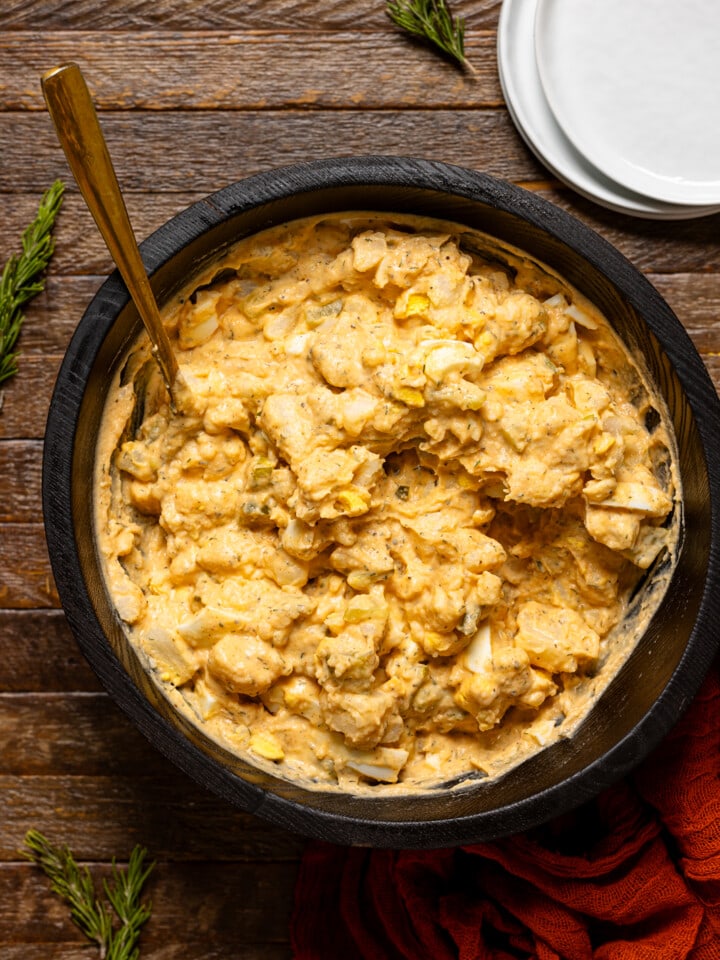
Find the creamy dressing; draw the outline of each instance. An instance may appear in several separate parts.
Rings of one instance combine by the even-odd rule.
[[[181,415],[172,415],[145,343],[133,350],[109,393],[96,460],[97,537],[109,592],[129,637],[156,681],[203,731],[230,749],[291,779],[346,790],[410,790],[469,774],[495,776],[575,729],[627,656],[663,593],[657,583],[628,609],[628,598],[647,570],[672,554],[680,520],[680,492],[667,413],[598,310],[550,270],[456,225],[403,216],[347,214],[296,221],[243,240],[163,310],[190,400]]]

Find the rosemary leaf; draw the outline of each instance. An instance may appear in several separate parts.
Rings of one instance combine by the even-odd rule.
[[[98,898],[88,869],[79,867],[67,846],[53,846],[39,831],[31,830],[25,836],[25,857],[42,868],[50,881],[52,890],[68,904],[72,920],[89,940],[97,944],[100,960],[139,960],[138,940],[143,926],[150,917],[151,904],[141,902],[142,890],[155,863],[145,867],[146,850],[136,846],[132,852],[126,871],[118,868],[113,858],[111,880],[103,884],[106,897],[120,922],[117,930],[108,904]]]
[[[461,18],[454,18],[447,4],[447,0],[387,0],[386,12],[392,21],[400,28],[434,46],[472,73],[476,73],[475,69],[465,56],[464,45],[465,21]]]
[[[22,235],[22,254],[11,256],[0,275],[0,385],[16,373],[18,352],[14,350],[24,319],[22,309],[27,302],[43,290],[44,284],[43,272],[47,267],[54,249],[52,229],[61,204],[64,187],[61,181],[57,181],[43,195],[35,218]]]
[[[141,903],[140,899],[144,885],[155,864],[144,867],[144,860],[147,852],[144,848],[134,847],[126,871],[118,870],[114,858],[112,864],[112,878],[110,883],[104,881],[104,889],[107,897],[121,922],[121,926],[114,938],[107,956],[108,960],[134,960],[139,954],[136,945],[142,928],[151,915],[151,903]]]

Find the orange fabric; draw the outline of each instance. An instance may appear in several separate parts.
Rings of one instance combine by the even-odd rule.
[[[295,960],[607,960],[720,960],[720,680],[716,663],[695,702],[654,754],[627,780],[601,794],[594,802],[530,832],[494,842],[447,850],[393,851],[347,848],[321,843],[308,844],[297,881],[292,937]]]

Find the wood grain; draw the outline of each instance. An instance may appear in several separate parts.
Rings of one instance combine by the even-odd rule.
[[[705,354],[704,361],[710,375],[719,393],[720,393],[720,349],[716,347],[710,354]]]
[[[0,788],[4,800],[3,817],[0,823],[0,861],[14,859],[27,830],[41,825],[49,840],[67,842],[79,859],[109,860],[114,856],[126,856],[136,843],[148,846],[154,857],[187,861],[215,860],[219,863],[231,860],[296,860],[304,844],[302,839],[270,825],[256,817],[233,808],[187,778],[158,756],[152,761],[145,776],[123,776],[115,773],[68,776],[23,774],[19,775],[0,774]],[[85,744],[78,738],[75,748],[82,753]],[[128,750],[134,746],[129,736]]]
[[[159,766],[159,775],[163,779],[173,772],[170,766],[162,761],[155,750],[103,692],[68,695],[63,693],[26,694],[0,694],[0,770],[9,775],[112,776],[139,777]],[[43,733],[42,741],[37,738],[39,728]]]
[[[46,278],[45,289],[28,307],[20,341],[23,359],[44,356],[55,357],[63,355],[70,339],[86,308],[106,277],[99,276],[59,276],[52,274]]]
[[[146,939],[141,941],[143,960],[217,960],[228,960],[239,949],[237,936],[228,942],[217,945],[202,942],[196,943],[186,942],[153,944],[149,949],[146,945]],[[63,943],[46,943],[18,944],[0,942],[3,960],[90,960],[85,943],[78,941],[74,946]],[[289,960],[292,954],[289,944],[248,943],[246,939],[242,945],[242,960]],[[174,928],[168,931],[168,935],[177,936],[183,932]],[[227,909],[238,910],[237,902],[233,902]],[[72,934],[68,930],[68,937]]]
[[[95,692],[101,689],[99,682],[79,650],[63,612],[59,610],[14,610],[0,609],[0,693],[47,692]]]
[[[143,958],[155,956],[154,950],[165,945],[170,937],[174,942],[218,949],[243,949],[242,954],[232,953],[225,956],[245,956],[244,946],[259,942],[279,944],[287,943],[287,928],[292,906],[294,871],[286,865],[271,862],[219,864],[215,862],[186,864],[174,862],[169,866],[159,861],[146,890],[156,907],[143,935]],[[36,944],[86,944],[69,920],[67,908],[49,891],[46,879],[35,866],[0,864],[0,902],[4,903],[0,921],[0,945],[11,940]],[[109,874],[108,868],[93,868],[97,883]],[[90,956],[87,947],[81,956]]]
[[[61,171],[63,181],[68,185],[55,229],[56,246],[49,272],[51,278],[58,275],[98,275],[98,281],[113,269],[111,258],[83,200],[70,181],[69,170]],[[207,191],[181,193],[139,192],[125,191],[125,202],[138,240],[142,240],[173,216],[204,197]],[[6,227],[0,235],[0,261],[4,261],[19,249],[19,239],[25,226],[32,220],[40,198],[40,193],[7,193],[3,198],[3,211]],[[30,305],[31,311],[39,306],[37,300]],[[50,309],[49,298],[45,298],[45,302]]]
[[[9,522],[29,523],[35,520],[41,514],[41,500],[40,496],[42,444],[37,440],[15,442],[0,441],[0,475],[3,479],[3,496],[0,502],[0,523]]]
[[[158,111],[212,109],[248,110],[342,108],[393,109],[422,104],[422,110],[452,107],[476,108],[501,105],[502,97],[494,59],[495,33],[468,34],[465,53],[479,68],[473,76],[397,32],[276,33],[272,32],[234,33],[137,33],[129,45],[123,32],[57,32],[47,39],[35,33],[7,32],[0,39],[0,94],[5,110],[45,110],[38,79],[53,66],[75,59],[81,66],[97,106],[102,110],[137,109]],[[270,63],[278,66],[269,85],[267,78]],[[189,82],[189,78],[203,78],[201,83]]]
[[[1,527],[3,548],[0,558],[0,608],[31,608],[59,606],[59,600],[50,569],[49,560],[42,524],[37,523],[25,524],[5,524]]]
[[[18,374],[2,386],[2,411],[0,415],[0,440],[11,439],[36,439],[44,435],[45,424],[56,375],[63,357],[59,354],[51,357],[21,356],[18,364],[19,370]],[[0,571],[0,606],[2,606],[2,575]],[[3,549],[9,549],[10,543],[3,538]],[[0,568],[4,557],[0,556]]]
[[[107,112],[100,117],[122,189],[152,192],[211,191],[250,174],[292,163],[325,157],[376,154],[421,156],[436,160],[447,160],[514,181],[529,181],[547,178],[545,172],[521,143],[506,113],[495,110],[427,110],[408,109],[400,111],[352,110],[225,111]],[[38,113],[0,113],[0,153],[4,160],[0,173],[0,192],[24,192],[36,189],[38,183],[49,184],[58,176],[67,179],[65,163],[48,115]],[[26,144],[33,143],[33,163],[28,166]]]
[[[246,0],[242,3],[225,0],[206,0],[200,8],[195,0],[156,0],[152,4],[142,0],[113,1],[100,4],[90,0],[4,0],[0,14],[0,29],[53,30],[109,30],[138,31],[155,28],[167,30],[208,29],[280,30],[295,29],[310,31],[356,28],[360,22],[365,30],[396,30],[385,16],[383,3],[358,0]],[[463,0],[462,15],[471,29],[495,28],[502,0]]]
[[[688,274],[677,273],[670,275],[666,274],[656,275],[650,274],[649,279],[667,301],[683,324],[701,355],[706,356],[720,349],[720,326],[718,322],[720,315],[720,273],[706,274]],[[720,387],[720,381],[715,379],[716,386]]]

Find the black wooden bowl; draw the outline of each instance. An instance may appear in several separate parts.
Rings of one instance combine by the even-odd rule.
[[[336,842],[389,847],[438,847],[490,839],[529,828],[588,799],[632,769],[656,746],[695,694],[716,651],[720,613],[718,550],[720,535],[720,406],[711,380],[680,322],[646,279],[608,243],[572,217],[530,193],[484,175],[444,164],[403,158],[373,157],[320,161],[282,169],[241,181],[193,205],[153,234],[141,247],[156,295],[161,303],[235,240],[274,224],[317,213],[357,209],[422,214],[462,223],[522,249],[550,265],[605,312],[626,344],[644,358],[650,374],[666,399],[676,433],[684,495],[684,521],[679,559],[666,594],[634,651],[573,738],[553,745],[502,777],[458,790],[443,788],[413,797],[355,796],[300,787],[229,755],[175,712],[147,676],[126,639],[105,588],[94,543],[92,474],[99,420],[111,374],[139,330],[138,317],[117,274],[106,281],[81,319],[60,371],[50,409],[45,444],[43,499],[48,545],[60,597],[80,647],[109,692],[155,746],[191,776],[236,805],[295,831]]]

